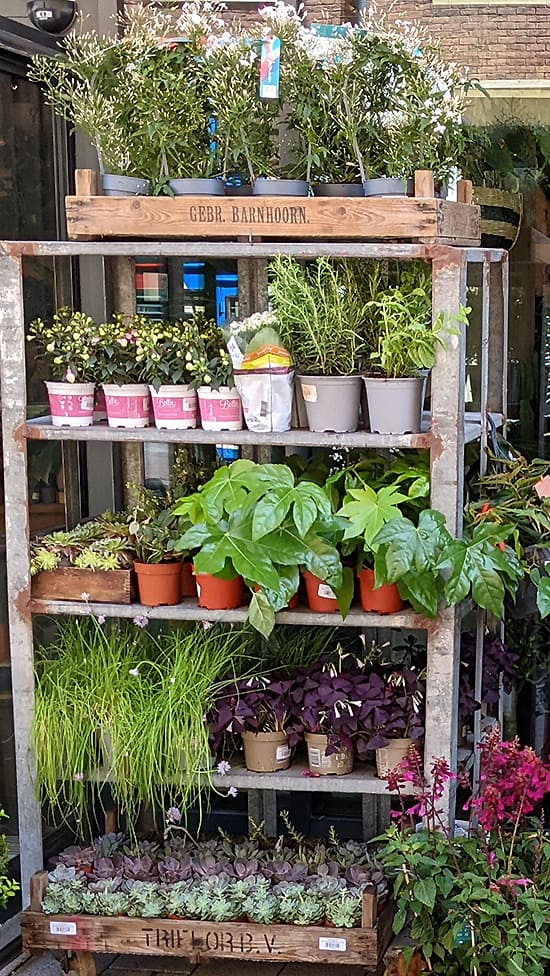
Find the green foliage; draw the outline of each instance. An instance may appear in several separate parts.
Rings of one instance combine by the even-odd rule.
[[[351,375],[359,370],[366,354],[366,335],[365,322],[369,319],[367,302],[358,301],[353,268],[345,261],[336,262],[327,257],[321,257],[307,268],[291,257],[278,254],[270,263],[271,297],[277,315],[282,344],[290,351],[296,369],[302,373],[328,375]]]
[[[90,361],[92,350],[92,341],[95,330],[95,322],[87,315],[65,306],[55,312],[50,323],[46,323],[40,318],[33,320],[28,327],[27,340],[36,343],[42,355],[47,361],[51,378],[55,380],[81,383],[95,381],[96,377],[93,365]]]
[[[5,873],[8,867],[9,855],[8,847],[6,838],[4,834],[0,834],[0,909],[4,909],[10,898],[20,890],[19,884],[14,880],[9,878]],[[4,810],[0,806],[0,819],[7,819],[7,815]]]
[[[58,531],[31,541],[31,554],[30,567],[32,576],[43,570],[50,571],[60,566],[72,566],[96,570],[111,570],[131,567],[133,560],[133,546],[126,519],[107,513],[99,518],[79,525],[69,531]]]

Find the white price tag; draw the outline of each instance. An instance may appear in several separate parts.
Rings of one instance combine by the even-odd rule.
[[[287,744],[282,746],[278,746],[276,750],[276,762],[286,761],[290,756],[290,749]]]
[[[317,403],[317,388],[315,385],[303,384],[302,383],[301,388],[304,401],[313,403]]]
[[[70,936],[76,936],[77,932],[77,926],[75,922],[69,922],[51,921],[49,924],[49,928],[50,934]]]
[[[340,952],[345,952],[347,949],[347,939],[319,937],[319,949],[324,950]]]
[[[309,746],[308,751],[308,759],[310,767],[320,768],[321,764],[321,751],[317,748]]]
[[[227,349],[230,355],[234,369],[239,369],[242,363],[243,355],[234,336],[231,336],[226,343]]]
[[[320,583],[318,587],[318,596],[324,598],[332,599],[336,599],[336,596],[334,592],[331,587],[324,583]]]

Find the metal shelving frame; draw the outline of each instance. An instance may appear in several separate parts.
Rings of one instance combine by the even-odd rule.
[[[489,411],[504,424],[506,405],[508,275],[506,251],[442,245],[321,242],[289,243],[207,241],[155,242],[0,242],[0,372],[3,432],[8,595],[16,751],[22,890],[28,892],[31,875],[42,867],[41,810],[35,787],[35,763],[31,735],[34,701],[32,614],[85,612],[85,604],[32,600],[28,554],[29,522],[27,499],[27,439],[123,441],[139,446],[147,441],[255,445],[344,445],[383,448],[428,448],[431,472],[431,505],[444,513],[450,532],[460,534],[462,524],[464,443],[480,438],[482,459],[487,441]],[[467,267],[470,262],[482,266],[481,414],[464,417],[465,333],[451,337],[447,349],[439,348],[432,376],[431,427],[419,435],[387,436],[359,432],[355,434],[313,434],[308,431],[291,431],[287,434],[261,435],[250,432],[158,431],[151,429],[134,432],[98,427],[77,429],[52,427],[45,421],[26,422],[25,329],[23,298],[23,257],[99,255],[111,265],[118,309],[128,311],[133,300],[133,256],[235,258],[251,268],[276,252],[306,259],[321,256],[407,260],[419,258],[432,262],[433,316],[442,311],[453,316],[467,301]],[[384,618],[384,626],[422,629],[427,632],[428,650],[425,757],[444,756],[456,766],[460,608],[445,608],[433,622],[406,611]],[[368,810],[383,784],[367,774],[330,784],[330,791],[360,792]],[[177,607],[155,609],[149,616],[167,619],[219,619],[219,613],[204,611],[184,603]],[[291,623],[334,623],[335,619],[300,611],[287,611],[279,617]],[[381,626],[378,616],[354,611],[345,623],[364,627]],[[132,617],[138,607],[99,605],[89,610]],[[253,790],[266,791],[267,781],[242,772],[234,775]],[[307,789],[307,779],[285,774],[285,789]],[[448,817],[453,816],[454,796],[451,788],[445,799]],[[482,675],[482,640],[478,640],[477,675]],[[243,610],[223,614],[225,620],[243,620]],[[252,292],[241,310],[246,315],[255,298]],[[282,788],[278,775],[270,789]]]

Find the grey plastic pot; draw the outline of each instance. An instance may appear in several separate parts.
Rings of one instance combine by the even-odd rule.
[[[258,196],[290,196],[307,197],[309,194],[309,182],[302,180],[280,179],[271,179],[259,177],[255,182],[253,188],[253,195]]]
[[[362,383],[362,378],[358,376],[313,376],[299,375],[298,380],[305,405],[309,430],[319,432],[348,432],[357,430]]]
[[[378,178],[367,180],[363,182],[363,191],[365,197],[407,196],[407,181],[400,178]]]
[[[106,173],[102,175],[102,186],[104,195],[109,196],[121,196],[126,197],[150,194],[150,181],[146,179],[129,177],[110,174]]]
[[[377,433],[388,434],[419,433],[421,429],[423,398],[426,380],[424,376],[397,379],[381,377],[363,377],[367,396],[370,430]]]
[[[364,197],[363,184],[359,183],[340,184],[326,183],[320,183],[313,186],[313,192],[315,196],[324,197]]]
[[[225,194],[225,187],[222,180],[215,178],[183,178],[170,180],[169,185],[175,196],[191,195],[192,196],[220,196]]]

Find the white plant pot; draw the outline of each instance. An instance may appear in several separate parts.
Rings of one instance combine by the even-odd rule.
[[[131,429],[149,427],[150,405],[149,387],[145,384],[103,384],[109,426]]]
[[[159,429],[186,429],[197,428],[197,393],[190,386],[182,384],[166,384],[160,386],[157,392],[153,386],[149,387],[151,396],[155,425]]]
[[[82,427],[91,426],[93,421],[95,383],[83,383],[53,382],[47,381],[46,385],[48,394],[52,424],[54,426]]]
[[[198,397],[202,429],[215,431],[228,430],[241,430],[243,426],[242,404],[237,388],[220,387],[217,391],[208,386],[198,387]]]

